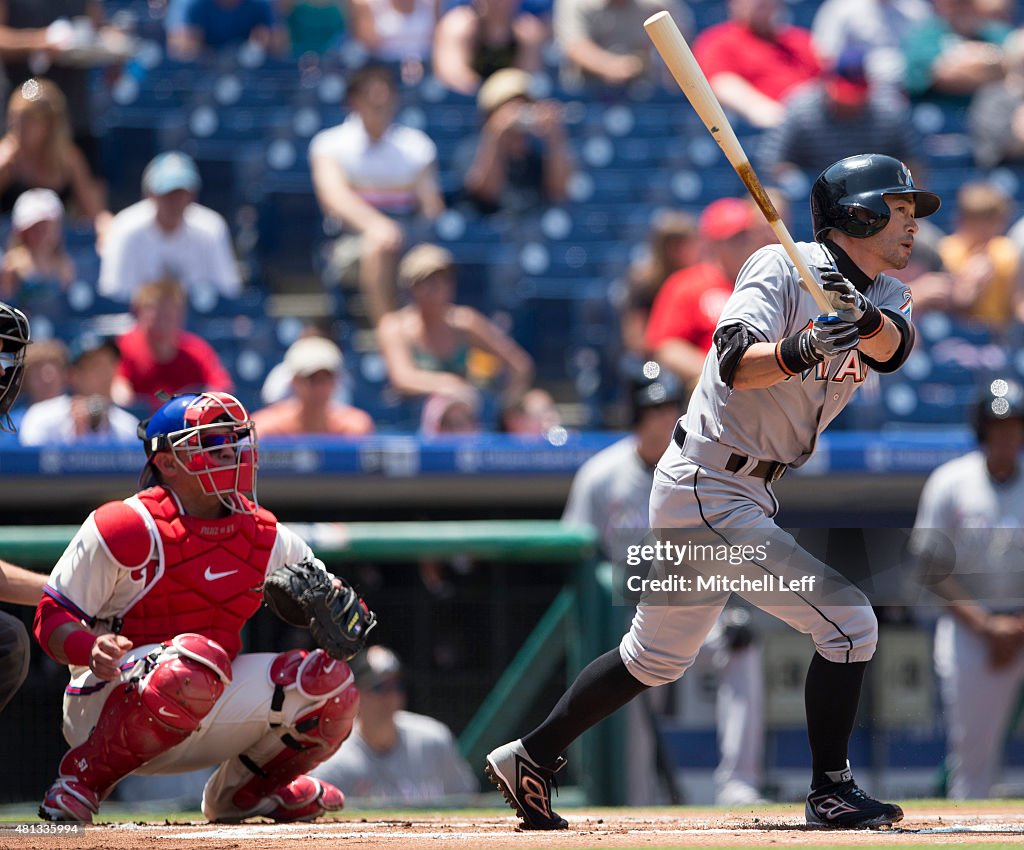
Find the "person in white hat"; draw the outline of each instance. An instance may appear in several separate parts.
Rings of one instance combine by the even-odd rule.
[[[12,227],[0,276],[0,293],[9,298],[20,292],[27,286],[64,290],[71,284],[75,275],[74,264],[65,247],[62,230],[64,207],[56,193],[49,189],[36,188],[25,191],[17,198],[12,211]]]
[[[202,288],[213,289],[221,298],[233,298],[240,293],[242,285],[227,223],[218,212],[196,203],[202,180],[193,158],[181,152],[171,151],[159,154],[147,165],[142,178],[143,199],[119,212],[111,223],[102,253],[98,290],[102,296],[127,302],[141,285],[165,277],[174,277],[189,292]]]
[[[333,397],[343,370],[343,356],[337,344],[321,336],[307,336],[296,341],[285,353],[284,364],[293,375],[292,382],[293,396],[254,412],[253,419],[261,436],[308,434],[314,433],[359,436],[372,433],[375,428],[372,419],[365,411],[336,401]]]

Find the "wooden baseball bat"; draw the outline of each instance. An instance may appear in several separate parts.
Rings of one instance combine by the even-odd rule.
[[[733,167],[796,267],[804,286],[825,315],[835,310],[799,250],[750,163],[718,100],[686,41],[668,11],[659,11],[645,21],[644,28],[681,89]]]

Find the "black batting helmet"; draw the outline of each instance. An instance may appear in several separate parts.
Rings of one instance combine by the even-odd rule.
[[[979,442],[984,442],[986,426],[991,421],[1017,418],[1024,419],[1024,387],[1014,378],[1005,378],[999,377],[990,381],[982,390],[974,414],[974,424]]]
[[[671,404],[680,408],[686,396],[684,386],[677,377],[655,361],[646,361],[632,379],[630,389],[630,400],[631,422],[634,426],[640,421],[644,410]]]
[[[821,241],[832,227],[856,238],[867,238],[881,231],[889,221],[890,212],[883,195],[913,195],[916,207],[915,218],[924,218],[939,210],[941,202],[936,194],[916,188],[907,165],[892,157],[880,154],[863,154],[845,158],[828,167],[818,177],[811,188],[810,201],[815,241]]]

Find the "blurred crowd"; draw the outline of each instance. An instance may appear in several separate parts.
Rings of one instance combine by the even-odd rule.
[[[1015,4],[998,0],[832,0],[788,6],[781,0],[732,0],[688,6],[681,0],[296,0],[0,0],[0,51],[7,93],[6,128],[0,142],[0,212],[8,235],[0,269],[1,295],[29,313],[40,341],[30,349],[20,437],[27,444],[123,439],[163,392],[233,388],[255,406],[262,434],[327,433],[356,436],[396,426],[353,404],[354,389],[365,377],[345,362],[353,339],[381,365],[380,390],[413,412],[399,427],[429,434],[497,431],[542,434],[554,426],[623,427],[625,404],[611,393],[594,416],[580,415],[580,383],[568,356],[561,382],[534,361],[552,349],[525,344],[522,327],[473,287],[454,250],[437,237],[439,222],[454,209],[471,221],[541,215],[571,202],[582,155],[573,140],[568,93],[611,110],[669,82],[641,24],[650,13],[667,7],[688,38],[717,95],[738,125],[783,216],[806,205],[806,185],[825,165],[849,154],[876,150],[905,160],[927,186],[943,165],[913,116],[921,103],[961,115],[975,178],[945,193],[945,231],[922,223],[913,266],[906,271],[919,314],[937,311],[1005,342],[1024,317],[1021,280],[1024,220],[1017,221],[1014,163],[1024,163],[1024,33]],[[193,327],[194,305],[214,300],[252,310],[242,297],[254,289],[285,294],[280,314],[289,314],[288,287],[242,263],[237,231],[222,213],[198,201],[205,191],[201,163],[181,149],[158,152],[144,169],[132,203],[114,211],[104,166],[123,152],[108,149],[96,103],[143,53],[153,62],[213,69],[254,56],[299,64],[342,57],[341,122],[312,134],[308,146],[309,204],[318,206],[325,227],[310,236],[324,260],[320,285],[342,294],[343,307],[296,321],[280,362],[265,364],[259,398],[246,398],[234,362]],[[698,375],[714,325],[746,255],[775,238],[751,203],[728,185],[715,197],[650,209],[648,233],[604,279],[606,379],[655,356],[687,385]],[[477,110],[478,131],[443,149],[423,128],[403,122],[400,107],[425,79]],[[95,321],[64,327],[59,305],[74,297],[95,303]],[[95,268],[80,268],[82,256],[95,257]]]

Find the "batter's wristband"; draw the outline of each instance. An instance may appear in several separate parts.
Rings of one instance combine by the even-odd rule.
[[[875,306],[871,305],[870,309],[864,312],[863,316],[854,323],[858,329],[861,340],[868,339],[879,333],[882,329],[884,322],[884,317],[880,310]]]
[[[65,638],[63,649],[69,664],[80,666],[89,666],[91,659],[91,650],[97,638],[95,635],[83,629],[77,629]]]
[[[816,351],[811,344],[809,331],[803,331],[784,339],[777,344],[775,352],[777,362],[784,373],[791,376],[801,373],[824,359],[823,355]]]

